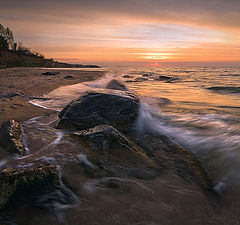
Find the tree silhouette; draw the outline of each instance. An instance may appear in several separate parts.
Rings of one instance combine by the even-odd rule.
[[[14,47],[14,39],[13,32],[7,27],[5,28],[1,23],[0,26],[0,49],[13,49]]]

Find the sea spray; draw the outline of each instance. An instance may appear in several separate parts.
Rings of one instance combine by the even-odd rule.
[[[76,207],[79,205],[80,201],[78,197],[64,184],[62,179],[63,177],[62,170],[60,166],[57,166],[57,169],[59,181],[59,185],[54,192],[49,193],[39,197],[36,202],[36,205],[40,207],[47,208],[55,214],[59,222],[66,223],[65,219],[64,210]]]

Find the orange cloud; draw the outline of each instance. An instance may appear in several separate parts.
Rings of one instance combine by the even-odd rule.
[[[196,1],[193,5],[191,0],[151,0],[147,1],[139,0],[125,0],[121,1],[107,0],[100,1],[96,0],[82,1],[69,0],[67,4],[64,0],[41,1],[27,0],[22,2],[15,0],[10,0],[1,5],[0,12],[1,22],[13,29],[17,40],[22,41],[27,46],[42,53],[46,56],[68,62],[90,62],[147,61],[155,62],[160,61],[172,62],[177,61],[236,61],[240,60],[240,22],[239,18],[240,4],[238,0],[220,0],[216,1],[202,0]]]

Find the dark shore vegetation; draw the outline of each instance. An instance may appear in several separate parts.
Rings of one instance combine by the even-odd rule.
[[[47,59],[41,54],[37,52],[33,51],[26,47],[21,44],[23,43],[17,43],[15,42],[13,33],[8,27],[4,27],[4,26],[0,24],[0,69],[2,68],[19,67],[37,67],[60,68],[98,68],[101,66],[95,65],[91,65],[73,64],[65,63],[56,61],[52,59]]]

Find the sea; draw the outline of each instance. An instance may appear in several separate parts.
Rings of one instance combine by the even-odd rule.
[[[138,122],[138,127],[139,131],[149,128],[163,132],[172,138],[178,143],[196,155],[218,184],[217,188],[222,188],[229,183],[235,183],[240,185],[240,67],[146,67],[142,68],[134,67],[107,67],[101,69],[107,71],[106,76],[95,81],[60,87],[44,96],[50,99],[45,101],[39,100],[30,101],[31,103],[42,107],[59,111],[70,101],[77,98],[82,93],[87,90],[104,89],[110,80],[116,79],[124,83],[130,90],[135,92],[141,98],[141,107]]]
[[[168,135],[176,142],[195,155],[199,160],[208,173],[214,185],[214,189],[221,195],[225,195],[230,201],[240,201],[240,83],[240,66],[238,67],[106,67],[99,69],[107,72],[105,76],[94,81],[59,87],[51,92],[44,95],[45,99],[33,100],[30,103],[37,106],[54,110],[56,114],[69,102],[88,90],[100,90],[105,88],[107,83],[112,79],[116,79],[125,84],[130,91],[134,92],[139,96],[141,105],[139,114],[135,124],[138,132],[144,132],[150,129]],[[31,151],[36,153],[35,161],[49,162],[54,164],[63,163],[71,159],[71,155],[64,155],[63,151],[58,151],[60,144],[64,150],[66,143],[61,143],[61,141],[66,134],[59,130],[55,131],[50,125],[57,118],[53,116],[46,120],[40,117],[34,118],[22,124],[25,131],[25,142]],[[49,156],[41,156],[37,153],[47,151],[48,148],[55,149],[55,155]],[[29,166],[25,162],[18,167],[26,167]],[[81,160],[87,161],[86,156],[80,156]],[[31,148],[34,143],[38,143],[37,147]],[[54,137],[48,134],[54,132]],[[30,167],[33,163],[29,162]]]

